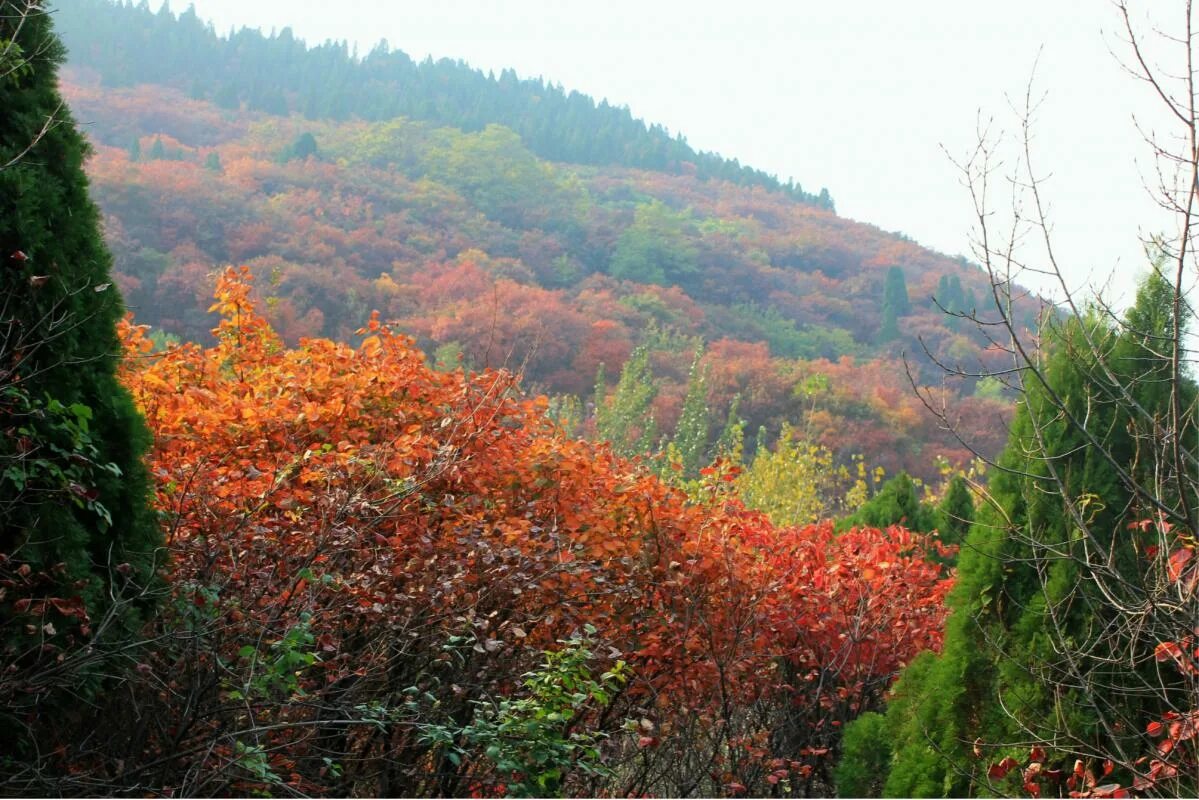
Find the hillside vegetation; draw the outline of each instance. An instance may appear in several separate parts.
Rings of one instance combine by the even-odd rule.
[[[57,8],[77,60],[65,82],[54,14],[36,0],[0,0],[0,795],[7,796],[462,797],[1195,796],[1199,763],[1199,460],[1187,285],[1194,273],[1195,180],[1160,191],[1182,234],[1155,239],[1135,303],[1123,314],[1079,296],[1046,315],[1010,281],[1025,255],[983,250],[980,269],[835,214],[828,199],[687,146],[621,111],[506,73],[497,81],[454,63],[416,65],[382,46],[360,60],[335,43],[310,49],[286,33],[217,35],[187,14],[81,0]],[[1154,151],[1159,166],[1199,175],[1195,93],[1138,59],[1142,74],[1179,122],[1181,149]],[[1044,234],[1040,180],[1031,170],[1008,206]],[[985,235],[998,224],[977,184],[992,174],[985,153],[965,171]],[[1145,41],[1118,0],[1132,46]],[[1189,25],[1170,45],[1196,41]]]
[[[598,375],[611,387],[635,346],[650,350],[655,430],[668,434],[677,424],[697,347],[708,378],[706,404],[713,434],[734,403],[752,435],[762,426],[770,443],[785,423],[844,462],[858,454],[891,472],[904,468],[931,481],[942,459],[963,465],[971,453],[937,425],[912,394],[902,356],[910,362],[914,380],[954,407],[970,440],[982,453],[995,454],[1003,441],[1006,405],[994,390],[968,381],[948,386],[924,350],[942,362],[999,365],[1003,358],[973,326],[954,316],[992,303],[990,285],[978,269],[876,228],[839,217],[827,207],[770,182],[703,167],[704,159],[662,163],[611,153],[605,158],[543,146],[522,124],[489,108],[512,108],[505,78],[492,82],[460,65],[411,65],[413,75],[447,71],[437,82],[406,82],[387,114],[362,98],[344,107],[281,105],[252,101],[252,89],[237,83],[237,101],[219,97],[224,75],[297,76],[326,63],[334,46],[306,50],[283,35],[218,37],[193,18],[83,1],[65,3],[60,14],[75,56],[64,89],[96,146],[89,170],[116,260],[116,275],[139,319],[181,338],[204,341],[212,322],[205,312],[212,271],[230,263],[248,264],[262,277],[269,318],[289,343],[310,335],[343,339],[374,309],[446,365],[518,368],[532,390],[574,397],[577,421],[590,431],[588,406]],[[556,140],[570,140],[575,125],[602,131],[606,112],[589,101],[583,123],[562,108],[541,118]],[[466,93],[481,97],[470,120],[421,101]],[[96,44],[119,21],[121,38],[143,36],[146,47],[99,48]],[[282,59],[273,69],[235,70],[266,53]],[[628,149],[655,132],[634,126],[618,136]],[[345,56],[345,70],[385,69]],[[1035,326],[1036,304],[1021,304],[1026,324]],[[169,40],[178,56],[151,58]]]

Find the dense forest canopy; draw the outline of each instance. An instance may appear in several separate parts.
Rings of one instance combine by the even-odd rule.
[[[836,216],[829,200],[706,154],[603,104],[504,72],[497,81],[453,62],[417,64],[381,45],[363,60],[336,43],[309,49],[288,33],[217,35],[194,15],[125,4],[0,0],[0,788],[0,796],[999,796],[1062,797],[1195,796],[1199,769],[1199,392],[1188,366],[1199,95],[1140,56],[1146,39],[1117,0],[1143,78],[1181,124],[1183,148],[1152,154],[1184,179],[1158,199],[1178,211],[1181,237],[1156,237],[1135,304],[1123,315],[1067,291],[1065,307],[1047,312],[1011,281],[1029,263],[1011,244],[1030,230],[1059,278],[1036,170],[1011,183],[1012,237],[991,248],[990,150],[962,167],[981,224],[979,266],[931,252],[902,237]],[[77,58],[64,77],[55,17],[64,23]],[[1197,41],[1191,19],[1169,46]]]
[[[622,166],[689,174],[778,191],[795,200],[831,210],[834,203],[827,190],[809,194],[800,186],[714,154],[694,151],[682,136],[672,136],[663,128],[632,117],[630,111],[538,79],[521,79],[511,70],[486,75],[463,62],[446,59],[418,62],[383,41],[362,57],[340,41],[311,46],[296,38],[288,27],[269,35],[247,28],[220,35],[190,8],[176,17],[167,1],[154,13],[145,0],[138,4],[95,0],[61,0],[58,27],[76,65],[98,69],[108,86],[130,86],[148,82],[172,86],[228,109],[242,108],[273,114],[299,113],[310,119],[382,121],[401,116],[474,132],[496,123],[515,131],[532,153],[546,160],[603,166]]]
[[[220,38],[191,14],[73,0],[56,12],[73,48],[65,89],[97,148],[89,167],[121,284],[140,320],[186,340],[206,340],[211,322],[204,309],[213,269],[245,262],[264,278],[269,316],[288,342],[315,335],[345,339],[372,308],[417,339],[428,353],[448,365],[519,367],[531,389],[582,399],[591,396],[600,366],[611,383],[636,345],[648,345],[657,390],[652,407],[660,434],[670,432],[681,414],[688,368],[699,342],[712,373],[706,400],[714,422],[724,418],[736,397],[754,448],[761,425],[772,443],[788,422],[846,463],[859,453],[874,465],[935,481],[942,458],[963,465],[971,452],[925,413],[908,389],[903,354],[921,385],[941,384],[939,362],[995,365],[1003,358],[982,333],[959,318],[993,302],[990,285],[976,266],[923,249],[908,239],[836,216],[828,207],[734,176],[621,158],[544,152],[526,126],[535,118],[557,143],[571,140],[572,117],[526,115],[520,90],[472,72],[471,109],[507,109],[510,115],[467,117],[403,105],[423,98],[457,97],[452,78],[418,78],[439,65],[410,65],[412,83],[381,106],[300,108],[291,89],[275,109],[218,92],[217,77],[246,82],[275,75],[317,92],[374,62],[345,56],[337,69],[326,63],[336,47],[305,48],[282,34],[269,38],[251,31]],[[984,454],[998,452],[1007,411],[992,387],[969,380],[943,387],[973,444]],[[603,142],[602,118],[579,121],[586,142]],[[1039,307],[1031,299],[1017,301],[1024,324],[1035,327]],[[828,390],[812,395],[797,388],[814,377],[829,381]],[[346,77],[357,89],[376,84]]]

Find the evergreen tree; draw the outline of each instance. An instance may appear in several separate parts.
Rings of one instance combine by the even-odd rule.
[[[205,159],[204,164],[205,169],[214,172],[219,173],[223,171],[223,169],[219,155],[215,150],[208,153]]]
[[[936,527],[944,544],[954,545],[962,543],[974,518],[974,502],[964,478],[960,475],[956,475],[951,479],[944,496],[936,511]]]
[[[882,312],[882,320],[877,338],[879,343],[883,344],[894,341],[899,338],[900,334],[897,313],[893,307],[884,305]]]
[[[240,100],[237,88],[233,83],[225,83],[216,92],[214,96],[214,101],[217,106],[223,109],[236,111],[240,109]]]
[[[296,139],[289,147],[284,160],[305,160],[311,157],[316,157],[319,151],[316,140],[312,133],[308,132],[304,132],[299,136]]]
[[[149,155],[149,160],[164,160],[166,157],[166,153],[164,145],[160,137],[156,137],[150,148]]]
[[[82,164],[88,150],[58,92],[56,73],[64,53],[52,30],[51,16],[34,4],[0,0],[0,43],[13,41],[28,58],[28,68],[0,77],[0,247],[0,554],[4,554],[3,570],[22,568],[47,577],[37,597],[81,598],[92,621],[95,654],[137,625],[148,603],[137,597],[151,582],[162,539],[148,501],[148,480],[141,458],[149,441],[144,425],[115,373],[121,350],[115,327],[124,311],[110,274],[111,258],[101,239],[98,213],[90,199]],[[31,624],[0,627],[0,661],[14,669],[80,636],[78,620],[62,616],[53,604]],[[8,751],[30,717],[18,724],[10,714],[41,713],[56,702],[34,694],[0,711],[0,751]],[[26,587],[21,584],[0,595],[0,620],[20,620],[15,604]],[[72,690],[83,695],[93,686],[90,679],[74,674]]]
[[[892,266],[888,271],[884,282],[883,303],[884,308],[889,308],[893,309],[897,317],[905,316],[911,313],[911,305],[906,283],[905,273],[900,266]]]
[[[1193,409],[1194,386],[1176,386],[1162,343],[1173,340],[1172,286],[1155,273],[1144,283],[1122,329],[1097,314],[1067,320],[1062,329],[1051,331],[1050,356],[1027,378],[1008,443],[963,548],[941,655],[924,654],[905,670],[888,705],[885,725],[853,733],[877,736],[874,744],[859,744],[858,753],[875,754],[881,745],[890,751],[884,793],[889,796],[962,796],[1000,792],[987,777],[988,765],[1006,755],[1025,758],[1031,741],[1050,751],[1041,761],[1071,765],[1076,754],[1139,752],[1144,722],[1185,704],[1152,663],[1152,618],[1124,625],[1123,609],[1146,607],[1146,544],[1131,533],[1130,524],[1154,514],[1167,513],[1186,520],[1188,500],[1172,496],[1155,481],[1163,462],[1150,449],[1175,389],[1185,394],[1184,407]],[[1113,661],[1112,653],[1147,652],[1139,662]],[[973,756],[974,742],[986,747],[987,760]],[[846,776],[867,765],[846,763]]]
[[[934,304],[946,315],[945,324],[952,330],[956,330],[960,327],[961,319],[957,314],[969,310],[966,297],[963,291],[959,277],[953,273],[949,275],[943,275],[939,281]]]
[[[882,344],[893,341],[899,337],[898,318],[911,313],[911,305],[907,289],[905,276],[902,269],[897,266],[893,266],[888,271],[884,282],[881,312],[882,319],[878,335],[878,342]]]
[[[930,532],[936,527],[936,520],[932,509],[921,501],[916,484],[908,473],[902,471],[883,484],[879,491],[863,505],[857,512],[842,523],[842,527],[854,526],[884,528],[894,525],[900,525],[913,531]]]
[[[546,160],[685,172],[783,193],[799,201],[832,211],[835,205],[827,190],[808,194],[797,184],[783,184],[775,177],[711,153],[697,152],[683,139],[633,117],[630,111],[536,79],[522,79],[509,69],[496,78],[459,62],[426,60],[418,64],[402,51],[376,46],[361,60],[343,43],[329,42],[309,48],[288,29],[268,35],[256,30],[232,30],[221,37],[191,10],[178,14],[110,0],[59,0],[56,4],[64,37],[77,64],[98,70],[107,86],[155,82],[173,86],[198,98],[211,97],[220,108],[236,110],[243,105],[277,115],[300,111],[310,118],[386,120],[404,116],[475,132],[495,123],[514,130],[532,151]]]
[[[134,135],[128,151],[129,160],[136,163],[140,161],[142,157],[142,153],[140,143],[140,137]]]

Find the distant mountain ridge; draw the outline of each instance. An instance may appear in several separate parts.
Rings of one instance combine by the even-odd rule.
[[[658,431],[670,431],[681,416],[693,362],[706,374],[706,417],[744,420],[747,449],[770,443],[784,429],[827,448],[844,465],[862,454],[867,463],[935,480],[946,462],[964,465],[972,454],[920,405],[908,381],[916,381],[952,413],[982,453],[999,452],[1009,407],[994,383],[964,380],[946,385],[938,363],[1004,368],[1004,351],[961,315],[985,311],[993,290],[981,269],[870,225],[840,217],[827,205],[768,184],[701,174],[698,163],[682,162],[677,170],[546,158],[518,131],[566,117],[522,117],[523,90],[513,92],[512,126],[346,111],[348,119],[306,117],[286,92],[278,109],[257,108],[241,92],[254,92],[250,77],[219,98],[207,84],[182,86],[184,73],[212,76],[241,72],[238,40],[275,54],[287,38],[241,33],[225,44],[195,18],[90,0],[63,0],[57,18],[67,29],[84,24],[71,8],[96,12],[89,30],[67,36],[75,45],[62,90],[95,149],[87,168],[115,258],[115,276],[137,318],[164,335],[202,342],[213,325],[208,309],[214,271],[233,263],[251,267],[271,325],[290,343],[311,336],[350,340],[374,309],[445,368],[507,366],[522,371],[527,389],[551,396],[553,405],[585,431],[592,423],[598,385],[612,388],[633,352],[640,352],[655,383],[649,417]],[[330,70],[358,64],[344,51],[296,46],[296,59],[329,58]],[[103,25],[129,14],[142,25],[111,33],[117,45],[102,49]],[[1035,327],[1038,304],[1018,299],[1018,320]],[[491,102],[502,109],[502,81],[483,81]],[[456,108],[451,82],[444,101],[430,89],[432,108]],[[198,50],[162,42],[208,42]],[[154,71],[148,53],[159,53],[164,62]]]
[[[382,42],[361,59],[343,42],[328,41],[310,48],[287,28],[268,36],[255,29],[242,29],[223,37],[197,16],[193,7],[175,16],[168,1],[155,13],[145,0],[138,4],[108,0],[56,0],[56,26],[69,51],[72,65],[96,69],[110,87],[152,83],[172,86],[228,109],[243,107],[272,114],[300,113],[311,119],[380,121],[402,116],[474,132],[496,123],[515,131],[533,154],[548,160],[599,166],[624,166],[711,178],[782,192],[793,199],[830,210],[835,206],[826,188],[812,194],[795,184],[712,153],[694,151],[684,138],[636,118],[626,109],[539,80],[521,79],[511,69],[489,76],[461,61],[428,59],[419,63]]]

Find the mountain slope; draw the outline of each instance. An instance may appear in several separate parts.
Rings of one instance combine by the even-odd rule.
[[[594,165],[617,165],[686,173],[784,192],[793,199],[831,209],[834,204],[826,189],[811,195],[795,184],[781,184],[775,177],[710,153],[695,152],[683,139],[633,117],[627,108],[619,108],[538,80],[521,79],[508,69],[497,78],[449,59],[419,62],[381,42],[360,60],[345,43],[328,41],[310,49],[287,28],[269,36],[246,28],[223,38],[199,19],[192,8],[175,17],[167,3],[155,14],[144,0],[138,5],[97,0],[59,0],[57,26],[75,64],[98,70],[110,86],[124,86],[152,82],[185,90],[194,98],[212,100],[222,107],[280,114],[299,113],[308,118],[384,120],[402,116],[473,131],[498,123],[517,132],[530,150],[544,159]]]
[[[868,462],[933,478],[937,455],[961,462],[970,454],[919,408],[898,355],[906,352],[921,383],[938,384],[941,371],[920,355],[925,344],[943,361],[967,363],[1003,357],[969,323],[943,314],[932,296],[956,311],[980,306],[991,290],[980,270],[772,188],[711,179],[682,164],[679,173],[545,160],[515,131],[494,123],[477,130],[399,116],[381,121],[307,118],[222,106],[155,82],[113,87],[106,65],[84,58],[65,90],[97,147],[90,169],[123,287],[140,320],[187,339],[201,339],[212,324],[205,311],[212,270],[227,263],[247,263],[265,279],[271,318],[288,340],[314,335],[347,336],[376,308],[445,362],[461,355],[468,366],[519,366],[534,389],[589,397],[601,364],[610,383],[635,345],[646,344],[659,385],[653,411],[660,430],[669,430],[680,412],[690,363],[700,341],[706,342],[710,414],[721,419],[737,395],[750,431],[765,425],[769,438],[787,420],[843,458],[863,452]],[[984,452],[997,452],[1004,434],[1005,405],[966,383],[940,390]],[[169,35],[199,23],[152,15]],[[219,59],[197,72],[217,76],[230,65]],[[210,57],[228,59],[228,47]]]

